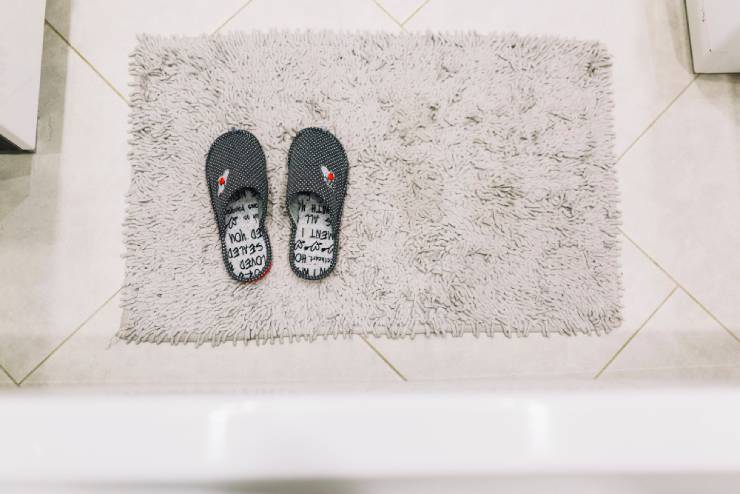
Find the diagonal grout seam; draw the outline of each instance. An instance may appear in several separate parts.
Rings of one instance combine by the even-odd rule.
[[[4,373],[10,380],[15,386],[20,386],[19,382],[15,380],[15,379],[10,373],[10,372],[1,365],[0,366],[0,372]]]
[[[629,241],[646,257],[657,267],[679,288],[692,300],[711,318],[736,341],[740,343],[740,338],[716,316],[670,273],[662,266],[643,248],[621,228],[619,229],[623,236]],[[694,83],[699,78],[699,74],[695,74],[691,80],[666,106],[637,137],[619,156],[615,162],[616,166],[624,157],[673,105]],[[596,378],[606,369],[606,365],[595,377]],[[611,363],[611,359],[607,364],[607,366]],[[624,344],[629,343],[630,339]],[[616,358],[616,354],[612,359]]]
[[[598,379],[615,360],[628,345],[647,324],[654,316],[665,304],[673,295],[678,290],[679,286],[676,284],[668,294],[649,315],[646,319],[637,329],[622,345],[616,352],[597,373],[593,378],[594,380]]]
[[[394,17],[378,0],[372,0],[381,10],[382,11],[402,30],[404,30],[403,24]]]
[[[116,95],[120,98],[128,105],[130,104],[127,98],[83,55],[81,51],[74,46],[48,19],[45,19],[45,23],[67,46],[79,56],[81,60],[87,64]],[[230,16],[220,25],[214,30],[212,34],[216,34],[228,23],[243,11],[247,6],[251,4],[253,0],[247,0],[239,9]]]
[[[626,239],[631,243],[658,268],[690,298],[723,329],[735,340],[740,343],[740,338],[716,316],[701,302],[681,283],[670,273],[621,228],[618,229]]]
[[[406,24],[428,4],[431,0],[424,0],[415,10],[400,23],[401,27],[404,28]]]
[[[666,106],[634,140],[630,144],[617,158],[615,162],[616,166],[624,157],[637,143],[657,122],[673,105],[693,84],[698,79],[699,75],[697,73],[688,84],[683,88],[679,92]]]
[[[16,384],[20,386],[35,372],[58,350],[76,334],[83,327],[94,317],[119,293],[123,286],[121,286],[96,309],[69,334],[59,343],[35,366]]]
[[[218,33],[227,24],[241,13],[245,8],[251,4],[253,0],[247,0],[239,9],[230,16],[215,29],[211,34],[214,35]]]
[[[377,356],[381,359],[399,376],[402,381],[407,381],[407,379],[388,359],[364,336],[360,336],[363,341],[375,352]]]
[[[101,73],[78,49],[70,43],[70,41],[62,35],[60,31],[55,28],[46,18],[45,20],[45,24],[74,52],[79,56],[81,60],[89,66],[101,79],[109,88],[113,90],[116,95],[120,98],[129,106],[129,102],[125,96]]]

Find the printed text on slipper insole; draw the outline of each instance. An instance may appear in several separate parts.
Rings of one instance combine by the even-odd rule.
[[[226,229],[225,242],[228,260],[234,273],[240,278],[247,279],[257,276],[265,269],[267,251],[260,223],[261,212],[257,195],[250,189],[238,195],[236,199],[230,202],[226,209]]]
[[[293,264],[303,273],[312,277],[319,276],[328,270],[331,266],[334,254],[334,239],[333,228],[330,222],[330,216],[318,197],[308,194],[299,194],[291,205],[296,221],[296,232],[293,256]]]

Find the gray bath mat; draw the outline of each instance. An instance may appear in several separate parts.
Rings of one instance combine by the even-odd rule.
[[[202,38],[142,37],[131,58],[132,92],[130,164],[133,168],[126,223],[126,280],[122,298],[125,316],[119,336],[125,340],[160,342],[223,342],[360,333],[396,336],[419,334],[454,334],[605,333],[621,323],[617,188],[614,170],[610,57],[599,43],[508,35],[448,34],[372,34],[271,32]],[[273,247],[273,269],[260,283],[238,283],[226,274],[204,176],[205,156],[215,137],[232,128],[247,129],[258,138],[266,154],[270,192],[266,223]],[[333,273],[321,282],[301,280],[288,264],[290,227],[285,204],[288,149],[298,130],[313,126],[329,129],[344,146],[352,169],[342,218],[339,260]]]

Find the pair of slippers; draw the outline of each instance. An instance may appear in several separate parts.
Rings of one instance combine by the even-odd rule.
[[[244,130],[233,130],[220,135],[211,146],[206,161],[206,178],[218,228],[224,262],[229,275],[237,281],[250,282],[260,280],[268,273],[272,265],[272,251],[265,223],[268,195],[266,160],[261,145],[253,134]],[[319,280],[329,275],[335,267],[338,253],[339,230],[348,176],[348,161],[341,143],[328,131],[317,128],[307,128],[300,131],[291,145],[288,158],[288,180],[286,201],[291,223],[289,262],[294,273],[305,280]]]

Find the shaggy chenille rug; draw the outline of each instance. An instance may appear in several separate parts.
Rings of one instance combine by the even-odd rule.
[[[142,37],[131,58],[130,162],[132,175],[125,226],[126,278],[122,301],[126,316],[119,337],[131,341],[211,343],[349,334],[400,336],[450,334],[606,333],[621,323],[617,183],[614,169],[610,56],[600,43],[510,35],[269,32],[193,38]],[[296,132],[308,126],[324,127],[334,133],[346,148],[350,169],[336,271],[323,281],[305,281],[292,274],[288,261],[290,227],[285,205],[287,151]],[[267,157],[270,196],[266,224],[273,246],[274,266],[264,280],[250,284],[235,282],[226,273],[204,174],[206,154],[215,137],[232,128],[247,129],[259,139]]]

